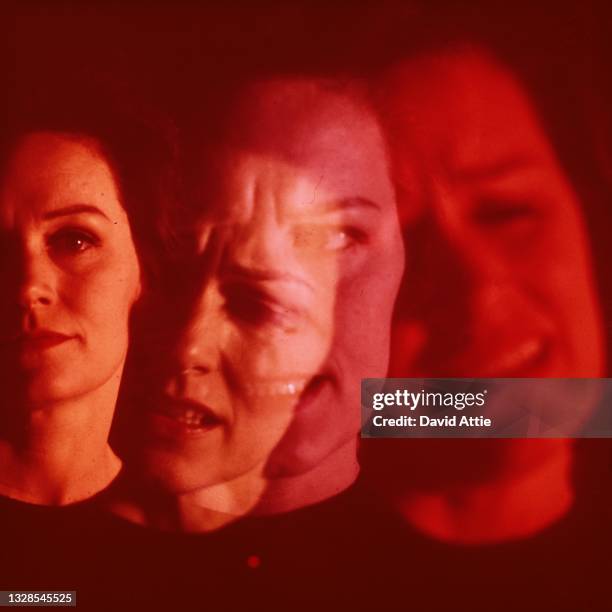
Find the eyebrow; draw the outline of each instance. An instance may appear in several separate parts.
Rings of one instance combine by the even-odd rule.
[[[84,204],[76,204],[74,205],[46,212],[43,216],[43,219],[48,220],[60,217],[73,215],[86,213],[89,214],[94,214],[102,217],[110,221],[109,217],[100,209],[96,206]]]
[[[342,199],[330,202],[324,205],[324,211],[331,211],[351,209],[367,209],[381,212],[382,209],[380,205],[373,201],[362,197],[357,196]]]
[[[529,155],[514,155],[477,166],[460,168],[456,173],[458,178],[466,180],[476,180],[496,177],[506,175],[534,164],[534,157]]]

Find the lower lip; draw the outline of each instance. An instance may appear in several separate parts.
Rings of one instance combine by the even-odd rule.
[[[21,350],[28,351],[43,351],[58,346],[71,340],[75,337],[52,335],[46,336],[34,337],[21,339],[18,341],[18,345]]]
[[[212,432],[222,427],[222,422],[214,424],[194,427],[183,422],[166,414],[158,412],[154,412],[148,416],[150,429],[153,434],[166,438],[181,439],[181,440],[190,439],[195,439],[207,436]]]

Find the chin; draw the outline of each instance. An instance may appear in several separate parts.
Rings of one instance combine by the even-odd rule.
[[[59,378],[43,375],[36,375],[28,379],[25,383],[23,389],[23,396],[26,401],[33,405],[42,405],[55,403],[69,400],[84,395],[87,391],[74,384],[74,381],[62,381],[60,376]]]
[[[324,444],[318,444],[308,441],[298,443],[277,448],[272,454],[265,467],[265,475],[269,478],[286,478],[300,476],[309,472],[320,466],[326,459],[332,455],[347,442],[343,440],[337,440],[335,444],[331,444],[328,442]]]
[[[150,461],[147,467],[147,472],[154,487],[168,494],[177,496],[190,493],[210,485],[207,479],[202,477],[202,473],[197,471],[192,464],[185,469],[181,469],[180,465],[174,466],[168,465],[167,461],[163,462],[159,461]]]
[[[299,476],[310,471],[320,462],[317,454],[309,451],[302,451],[299,449],[294,449],[290,455],[276,458],[272,457],[267,464],[264,472],[267,478],[271,479],[282,478],[288,478],[294,476]]]

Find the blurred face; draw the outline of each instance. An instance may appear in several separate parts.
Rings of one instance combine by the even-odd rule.
[[[375,118],[345,96],[325,93],[309,82],[268,83],[248,96],[251,109],[237,112],[235,127],[241,136],[216,155],[220,163],[214,192],[208,183],[199,187],[204,199],[208,193],[209,213],[199,228],[200,258],[216,251],[206,279],[200,284],[197,305],[183,330],[170,381],[158,412],[154,437],[147,449],[150,469],[171,488],[183,491],[221,482],[256,469],[269,476],[307,471],[355,437],[359,427],[360,377],[383,375],[386,369],[391,309],[402,270],[403,253],[384,148]]]
[[[578,200],[524,91],[506,70],[479,53],[450,53],[406,63],[391,76],[389,87],[394,160],[399,186],[399,208],[406,249],[407,268],[398,302],[392,340],[390,376],[481,377],[601,377],[604,360],[602,330],[584,221]],[[462,482],[498,475],[510,456],[513,473],[530,468],[547,455],[555,441],[531,440],[409,441],[412,454],[452,456],[456,470],[448,470],[448,462],[440,462],[440,479],[457,478]]]
[[[6,381],[14,381],[14,391],[24,395],[30,405],[73,399],[98,389],[112,378],[120,376],[127,349],[129,311],[140,290],[140,272],[127,217],[121,204],[111,170],[94,143],[57,133],[35,132],[22,138],[13,150],[2,179],[0,194],[0,231],[2,235],[2,251],[0,255],[0,277],[4,295],[0,312],[0,364]]]
[[[391,369],[395,375],[489,377],[588,377],[601,375],[603,364],[602,331],[584,222],[578,201],[524,92],[505,70],[478,54],[450,54],[433,59],[416,61],[397,72],[393,102],[401,127],[396,136],[397,171],[401,189],[400,214],[407,250],[408,268],[398,304]],[[446,104],[450,94],[454,104]]]

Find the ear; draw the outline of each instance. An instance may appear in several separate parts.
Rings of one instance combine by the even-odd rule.
[[[137,269],[133,270],[134,276],[134,282],[131,302],[131,306],[134,306],[140,299],[143,295],[146,285],[146,280],[145,276],[143,272],[143,265],[140,259],[136,255],[136,268]]]
[[[134,290],[134,294],[132,300],[132,305],[139,301],[144,291],[144,280],[143,276],[142,271],[139,271],[138,280],[135,286]]]

